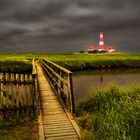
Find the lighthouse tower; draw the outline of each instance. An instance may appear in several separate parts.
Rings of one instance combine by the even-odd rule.
[[[99,45],[99,52],[106,50],[104,48],[104,43],[103,32],[100,32],[100,36]]]

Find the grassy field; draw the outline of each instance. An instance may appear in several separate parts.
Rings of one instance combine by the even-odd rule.
[[[23,64],[31,64],[31,60],[34,58],[36,59],[34,60],[39,60],[43,58],[49,59],[50,60],[70,70],[75,71],[83,70],[88,69],[107,69],[126,68],[140,68],[140,54],[129,54],[113,53],[95,54],[83,54],[79,53],[59,54],[46,54],[28,53],[12,53],[14,54],[8,53],[10,54],[0,54],[0,67],[4,66],[2,64],[4,63],[5,66],[6,62],[8,67],[10,64],[11,63],[22,63],[21,65],[23,69]]]
[[[28,53],[29,54],[19,53],[1,53],[0,56],[0,72],[4,72],[19,73],[31,73],[32,71],[32,62],[31,64],[33,57],[34,59],[35,55]]]
[[[61,65],[70,70],[75,71],[83,70],[88,69],[108,69],[125,68],[140,68],[140,55],[138,54],[118,54],[120,53],[111,54],[105,53],[107,54],[80,54],[76,53],[78,54],[60,55],[50,55],[45,57]]]
[[[109,88],[105,90],[99,91],[98,91],[88,99],[85,101],[81,102],[77,109],[77,119],[82,130],[82,139],[85,140],[139,140],[140,136],[140,87],[136,86],[129,89],[123,89],[114,85]]]
[[[140,130],[140,87],[136,87],[131,89],[124,89],[114,86],[106,90],[97,92],[95,97],[95,95],[91,97],[87,100],[81,103],[77,109],[77,116],[79,124],[83,130],[82,132],[83,136],[83,140],[92,140],[96,139],[101,140],[138,140],[140,136],[139,132]],[[33,58],[38,61],[44,58],[48,59],[68,69],[73,71],[77,71],[89,69],[93,70],[96,69],[115,69],[126,68],[124,69],[133,68],[140,68],[140,54],[126,54],[116,53],[94,54],[82,54],[78,53],[64,54],[48,54],[26,53],[10,53],[4,54],[0,53],[0,71],[3,72],[31,73],[32,69],[31,63]]]

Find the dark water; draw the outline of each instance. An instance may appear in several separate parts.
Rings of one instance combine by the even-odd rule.
[[[120,86],[126,86],[128,87],[134,84],[139,85],[140,85],[140,69],[134,69],[132,70],[121,70],[103,71],[89,71],[77,72],[73,74],[73,82],[75,98],[75,103],[77,106],[79,102],[85,99],[91,94],[92,94],[94,90],[96,92],[97,89],[101,89],[106,88],[109,84],[114,83]]]

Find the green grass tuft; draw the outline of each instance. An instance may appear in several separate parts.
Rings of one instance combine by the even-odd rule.
[[[111,86],[110,88],[105,90],[99,91],[95,94],[97,95],[91,97],[85,101],[81,102],[79,106],[77,107],[76,116],[77,114],[79,124],[84,131],[85,132],[86,132],[83,137],[85,139],[94,140],[138,140],[140,137],[140,87],[134,87],[130,89],[123,89],[119,87],[115,86]]]

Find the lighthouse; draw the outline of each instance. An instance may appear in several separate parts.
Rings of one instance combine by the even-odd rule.
[[[103,32],[100,32],[99,43],[99,47],[97,50],[96,47],[94,45],[90,45],[85,51],[85,53],[104,53],[109,52],[109,53],[113,52],[117,52],[115,48],[112,46],[108,46],[108,48],[105,48],[104,43],[104,37]]]
[[[99,45],[99,52],[101,52],[105,50],[104,47],[104,43],[103,32],[100,32]]]

